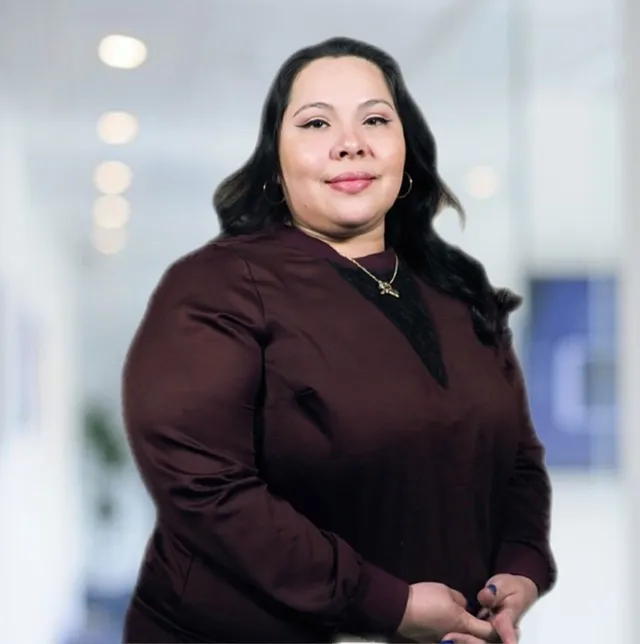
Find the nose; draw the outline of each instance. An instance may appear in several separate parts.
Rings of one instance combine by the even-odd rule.
[[[365,151],[364,146],[361,142],[354,139],[352,141],[351,139],[345,141],[339,146],[338,153],[339,158],[356,158],[361,157],[365,155]]]
[[[359,136],[357,132],[351,131],[343,130],[332,151],[332,155],[335,159],[354,158],[360,158],[368,155],[368,148],[364,140]]]

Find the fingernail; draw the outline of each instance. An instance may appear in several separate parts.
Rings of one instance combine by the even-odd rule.
[[[497,595],[497,587],[493,584],[489,584],[487,587],[494,596]]]

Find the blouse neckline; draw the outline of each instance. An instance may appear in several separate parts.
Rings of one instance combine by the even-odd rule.
[[[354,264],[346,257],[342,255],[327,243],[308,234],[294,226],[283,226],[278,235],[281,241],[288,246],[296,248],[306,254],[319,259],[325,259],[346,267],[355,268]],[[363,266],[373,272],[383,272],[394,269],[396,258],[396,254],[393,248],[388,246],[384,251],[360,257],[353,257]]]

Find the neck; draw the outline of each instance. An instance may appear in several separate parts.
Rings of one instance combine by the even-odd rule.
[[[294,225],[301,231],[310,236],[322,241],[332,247],[335,251],[344,256],[351,258],[365,257],[371,255],[383,252],[385,250],[384,225],[380,226],[375,229],[362,233],[355,233],[351,235],[340,236],[329,234],[312,229],[300,223],[296,222]]]

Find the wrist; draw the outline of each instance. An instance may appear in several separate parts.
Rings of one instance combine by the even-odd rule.
[[[557,575],[555,560],[549,556],[545,556],[537,549],[520,543],[506,542],[500,548],[494,568],[494,574],[508,574],[525,577],[533,581],[536,586],[537,596],[541,597],[550,591],[556,583]]]
[[[377,637],[380,636],[389,637],[398,632],[398,628],[407,609],[408,597],[411,592],[410,584],[365,561],[362,566],[359,586],[345,620],[344,626],[357,632],[367,633]]]
[[[414,613],[413,606],[413,587],[410,585],[407,600],[403,616],[397,632],[401,636],[410,638],[410,635],[414,629],[415,619],[413,613]]]
[[[526,576],[522,575],[515,575],[513,576],[521,582],[526,588],[527,596],[531,598],[531,602],[536,601],[538,598],[540,593],[537,584],[530,578]]]

